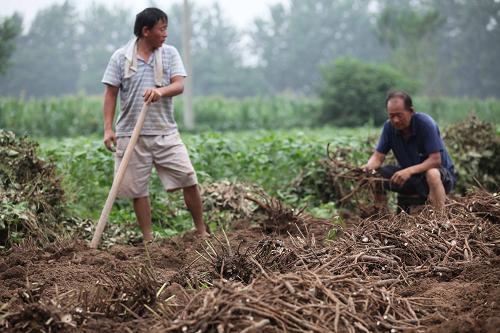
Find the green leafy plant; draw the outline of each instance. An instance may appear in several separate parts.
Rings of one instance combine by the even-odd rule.
[[[321,116],[323,121],[331,123],[337,126],[361,126],[369,123],[378,126],[382,124],[386,119],[385,105],[384,101],[388,91],[392,89],[402,89],[414,94],[417,88],[417,83],[386,65],[366,64],[353,59],[342,58],[322,68],[324,83],[320,91],[322,106]]]

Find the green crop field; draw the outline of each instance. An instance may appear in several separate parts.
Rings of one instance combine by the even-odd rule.
[[[333,150],[337,148],[351,148],[350,158],[356,166],[365,163],[371,148],[375,145],[380,129],[367,126],[362,128],[338,128],[320,123],[320,103],[317,99],[283,95],[264,98],[257,97],[240,100],[220,97],[206,97],[196,99],[194,105],[197,123],[195,131],[188,134],[183,128],[181,113],[176,116],[201,184],[210,184],[225,180],[235,183],[247,182],[261,186],[264,190],[289,204],[297,206],[307,206],[308,211],[327,216],[336,210],[333,203],[318,200],[317,189],[295,189],[297,177],[308,177],[309,184],[313,187],[324,182],[323,178],[313,179],[322,175],[318,161],[326,156],[326,147],[329,142]],[[0,127],[21,134],[27,134],[41,143],[42,155],[56,162],[63,185],[70,215],[97,220],[111,185],[113,174],[113,155],[104,148],[101,138],[102,133],[101,96],[76,95],[67,97],[44,99],[0,98]],[[462,121],[472,113],[498,127],[500,120],[500,102],[494,99],[444,98],[437,99],[416,98],[415,104],[417,111],[428,112],[439,122],[442,130],[455,123]],[[157,177],[153,177],[151,184],[151,195],[153,206],[153,219],[159,233],[175,234],[191,226],[190,215],[185,209],[180,194],[165,194]],[[118,200],[111,215],[111,221],[117,223],[135,221],[129,201]],[[467,184],[472,182],[479,162],[471,163],[465,160],[457,160]],[[177,112],[182,109],[181,99],[175,99]]]
[[[320,99],[299,97],[288,95],[281,95],[272,97],[257,97],[242,99],[234,99],[214,96],[210,97],[199,97],[194,100],[193,107],[196,118],[196,132],[209,131],[233,131],[267,129],[269,130],[282,129],[320,127],[324,125],[320,118],[321,104]],[[32,137],[58,137],[63,138],[87,135],[100,135],[102,131],[102,96],[75,95],[58,98],[33,99],[0,97],[0,127],[22,135],[26,134]],[[443,126],[464,120],[471,114],[476,114],[479,119],[500,125],[500,102],[496,99],[448,98],[420,98],[415,99],[416,110],[430,114]],[[181,111],[183,110],[182,99],[176,97],[175,102],[176,119],[181,129],[184,128]],[[328,126],[336,126],[334,121]]]
[[[199,134],[184,134],[183,139],[187,146],[201,185],[226,180],[233,182],[246,182],[259,185],[268,192],[281,198],[286,202],[296,204],[305,204],[308,198],[299,198],[293,194],[292,182],[302,172],[309,172],[316,168],[315,162],[326,156],[326,146],[330,142],[333,150],[337,147],[352,147],[354,152],[363,146],[366,152],[366,140],[370,135],[374,144],[376,131],[368,128],[352,129],[341,129],[328,127],[314,130],[301,129],[274,131],[267,130],[236,132],[206,132]],[[41,149],[42,155],[56,162],[61,177],[72,216],[94,219],[98,218],[112,183],[114,159],[113,154],[105,149],[101,139],[94,136],[62,139],[41,139]],[[156,225],[161,225],[167,234],[182,231],[191,226],[190,215],[184,210],[182,200],[179,194],[166,194],[157,178],[154,174],[151,181],[151,195],[153,207],[153,219]],[[110,219],[113,223],[135,221],[130,203],[124,200],[118,200]],[[368,155],[360,149],[358,153],[354,154],[359,164],[364,163]],[[179,212],[170,220],[165,216],[170,216],[173,209]],[[318,207],[309,206],[309,209],[321,213]],[[328,205],[330,212],[333,207]]]

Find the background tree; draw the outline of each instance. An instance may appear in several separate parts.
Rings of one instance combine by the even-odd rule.
[[[448,95],[457,96],[500,97],[500,66],[495,65],[500,57],[500,0],[481,0],[469,1],[445,0],[290,0],[287,6],[279,4],[269,7],[269,16],[255,20],[252,28],[247,31],[240,30],[228,19],[217,5],[193,8],[193,36],[192,45],[195,95],[222,95],[236,97],[271,95],[287,91],[299,94],[315,95],[322,82],[319,67],[341,57],[350,57],[366,62],[388,62],[402,72],[422,82],[422,94],[430,96]],[[0,35],[6,39],[0,45],[0,54],[13,53],[7,69],[5,61],[1,62],[6,75],[0,76],[0,90],[2,94],[18,96],[23,91],[30,96],[58,96],[82,91],[92,94],[102,92],[101,77],[111,53],[132,37],[131,27],[136,13],[126,8],[111,8],[104,5],[92,4],[78,16],[70,0],[40,10],[27,33],[12,40],[12,27],[21,26],[21,18],[0,21]],[[177,3],[164,9],[169,17],[169,36],[167,42],[181,50],[180,38],[182,11]]]
[[[113,52],[125,44],[133,37],[133,19],[130,10],[120,7],[115,7],[110,9],[102,4],[92,3],[85,12],[79,22],[79,28],[80,32],[77,39],[78,51],[79,74],[77,84],[78,89],[91,94],[102,93],[103,87],[100,82],[108,62]]]
[[[438,63],[438,41],[437,34],[444,21],[443,17],[434,9],[426,10],[422,8],[399,7],[386,7],[377,20],[377,34],[381,41],[388,44],[393,49],[391,62],[396,68],[406,75],[415,79],[422,83],[423,87],[423,93],[429,96],[440,94],[443,90],[443,83],[440,79],[445,78],[447,65]]]
[[[494,0],[461,1],[453,0],[386,0],[379,2],[383,9],[378,19],[377,30],[382,41],[390,45],[392,52],[392,63],[410,75],[417,76],[424,84],[423,93],[430,96],[442,94],[456,96],[475,96],[479,97],[500,96],[500,66],[494,66],[500,57],[500,1]]]
[[[322,123],[329,122],[337,126],[360,126],[369,123],[379,126],[387,119],[384,102],[388,91],[392,89],[403,89],[413,94],[417,89],[418,85],[416,81],[410,79],[401,73],[386,65],[380,65],[366,64],[354,59],[343,58],[321,68],[325,83],[320,92],[322,107]]]
[[[7,71],[5,76],[0,80],[0,90],[7,94],[18,95],[22,93],[35,96],[59,95],[72,93],[76,91],[80,68],[78,61],[78,47],[76,43],[77,29],[77,20],[75,8],[68,0],[61,4],[54,4],[38,12],[35,17],[27,35],[22,36],[17,39],[17,46],[13,56],[16,61]]]
[[[382,59],[384,52],[374,35],[372,15],[367,8],[367,1],[355,0],[290,0],[290,5],[286,9],[281,3],[270,7],[270,19],[257,19],[252,34],[253,48],[259,61],[258,67],[262,74],[269,82],[271,93],[289,90],[304,93],[310,93],[314,91],[320,80],[319,65],[327,63],[336,58],[344,56],[348,56],[366,60]]]
[[[451,63],[453,67],[452,79],[446,92],[451,95],[460,95],[484,97],[500,97],[500,66],[498,65],[500,57],[500,0],[487,0],[465,1],[446,0],[438,1],[433,1],[435,8],[447,19],[440,32],[440,64]]]
[[[261,93],[265,90],[260,83],[256,72],[243,63],[243,52],[241,48],[242,35],[224,14],[218,4],[207,7],[197,6],[191,2],[191,12],[193,25],[192,30],[191,49],[192,55],[194,78],[193,76],[194,91],[195,95],[222,95],[233,97],[242,97]],[[182,9],[180,5],[173,5],[169,11],[169,35],[167,43],[173,45],[182,50],[180,40]]]
[[[10,63],[10,61],[8,61],[15,49],[16,45],[16,37],[21,33],[22,29],[22,19],[20,15],[16,13],[10,17],[2,18],[0,20],[0,74],[4,74]]]

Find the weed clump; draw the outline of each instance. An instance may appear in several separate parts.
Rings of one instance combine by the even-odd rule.
[[[500,180],[500,174],[498,171],[498,165],[500,165],[500,137],[496,132],[495,125],[479,120],[476,116],[472,116],[462,122],[453,125],[448,128],[443,136],[444,140],[453,160],[458,177],[457,185],[455,191],[463,195],[470,188],[474,186],[480,185],[491,191],[497,191]]]
[[[11,132],[0,130],[0,246],[9,246],[27,237],[33,237],[42,242],[51,240],[55,235],[55,230],[62,215],[63,205],[63,192],[53,164],[45,161],[37,156],[38,144],[24,137],[17,137]]]

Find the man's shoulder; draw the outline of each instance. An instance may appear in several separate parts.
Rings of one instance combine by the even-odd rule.
[[[389,120],[385,120],[384,125],[383,123],[383,127],[382,127],[384,132],[388,131],[392,131],[393,129],[393,127],[390,121]]]
[[[436,121],[429,115],[425,113],[420,112],[416,112],[414,115],[414,116],[418,122],[422,123],[435,125],[436,123]]]
[[[122,46],[115,50],[111,56],[111,60],[112,59],[116,61],[119,62],[125,58],[125,53],[126,48],[124,44],[123,46]]]
[[[161,47],[162,54],[167,57],[172,57],[178,54],[180,54],[179,53],[176,47],[172,45],[167,44],[163,44]]]
[[[177,48],[175,46],[168,44],[163,44],[161,47],[164,52],[173,52],[171,51],[177,52]]]

